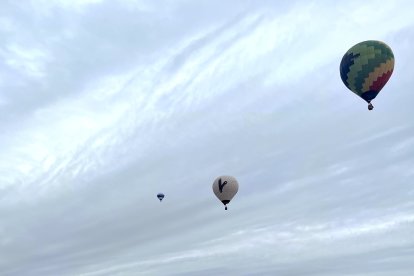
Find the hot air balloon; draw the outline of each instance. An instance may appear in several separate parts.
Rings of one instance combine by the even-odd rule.
[[[158,192],[157,197],[160,201],[161,202],[164,197],[165,197],[163,193],[159,193]]]
[[[372,111],[373,107],[371,102],[378,94],[390,78],[393,72],[394,66],[394,56],[390,47],[381,41],[369,40],[356,44],[346,52],[341,61],[340,66],[340,75],[342,80],[346,87],[363,99],[368,103],[368,109]]]
[[[230,176],[221,176],[217,178],[214,180],[212,188],[214,193],[217,197],[225,206],[225,210],[227,210],[227,206],[238,191],[238,186],[239,186],[237,181],[234,177]]]

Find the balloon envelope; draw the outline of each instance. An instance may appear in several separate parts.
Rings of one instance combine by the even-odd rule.
[[[234,177],[230,176],[221,176],[217,178],[214,180],[212,188],[214,193],[221,202],[225,205],[229,203],[238,191],[239,186],[237,181]]]
[[[391,77],[394,67],[394,56],[390,47],[381,41],[369,40],[356,44],[346,52],[341,61],[340,66],[340,72],[341,78],[346,87],[369,103],[375,98]]]
[[[159,194],[158,192],[157,197],[161,202],[164,197],[164,194],[160,193]]]

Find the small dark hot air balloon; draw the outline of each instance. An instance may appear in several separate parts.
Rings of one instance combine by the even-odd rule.
[[[160,201],[161,202],[165,196],[163,193],[159,193],[158,192],[157,197]]]
[[[368,109],[372,111],[373,107],[371,102],[378,94],[390,78],[394,69],[394,56],[392,50],[388,45],[380,41],[371,40],[359,43],[355,45],[346,52],[341,61],[340,66],[340,75],[343,82],[348,89],[363,99],[368,103]]]

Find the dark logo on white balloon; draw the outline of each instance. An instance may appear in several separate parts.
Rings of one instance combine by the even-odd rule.
[[[221,177],[218,181],[218,183],[219,189],[221,194],[223,191],[224,186],[227,184],[227,181],[224,181],[222,184]]]

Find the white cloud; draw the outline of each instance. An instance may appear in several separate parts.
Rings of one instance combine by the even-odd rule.
[[[53,0],[49,1],[45,0],[41,0],[39,1],[31,1],[32,8],[33,7],[35,7],[38,12],[42,10],[44,11],[53,9],[54,8],[61,8],[67,10],[71,12],[81,12],[88,8],[92,5],[95,5],[104,2],[104,0],[75,0],[71,1],[69,0]]]
[[[400,47],[396,33],[414,25],[409,2],[345,2],[332,6],[328,1],[291,3],[284,6],[270,2],[216,2],[166,1],[162,5],[147,1],[47,1],[26,6],[19,4],[4,4],[0,9],[15,12],[0,20],[0,29],[6,41],[0,50],[0,81],[2,114],[0,140],[0,274],[13,275],[87,275],[186,274],[198,275],[254,273],[262,275],[286,274],[293,275],[350,275],[379,273],[383,269],[368,265],[380,259],[394,256],[386,268],[393,275],[414,270],[402,251],[412,248],[413,212],[412,195],[414,191],[410,184],[412,137],[410,93],[400,92],[413,82],[408,71],[393,74],[393,97],[378,99],[379,108],[369,113],[358,98],[345,90],[338,76],[338,63],[344,51],[369,35],[386,41],[394,47],[398,65],[405,69],[412,60],[407,43]],[[216,174],[233,173],[240,181],[240,191],[226,213],[212,194],[210,185]],[[167,194],[166,200],[160,204],[154,197],[160,190]]]
[[[20,72],[30,78],[41,78],[45,76],[45,65],[48,61],[48,53],[40,49],[32,48],[24,48],[18,45],[9,45],[7,48],[7,52],[1,54],[2,58],[4,58],[6,64]],[[30,91],[27,92],[30,93]]]

